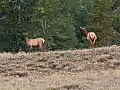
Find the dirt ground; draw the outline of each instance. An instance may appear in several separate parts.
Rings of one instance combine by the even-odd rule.
[[[105,47],[92,49],[78,50],[58,51],[44,52],[40,52],[30,53],[20,52],[16,54],[8,53],[0,53],[0,90],[120,90],[120,46],[111,46],[109,47]]]

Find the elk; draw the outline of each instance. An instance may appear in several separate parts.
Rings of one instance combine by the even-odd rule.
[[[96,32],[87,32],[87,28],[85,27],[80,27],[83,31],[86,36],[88,41],[90,41],[90,47],[93,48],[94,48],[97,38],[97,37],[95,33]]]
[[[30,47],[30,51],[33,52],[33,48],[41,48],[41,51],[44,51],[44,46],[45,40],[42,38],[29,39],[28,37],[28,33],[24,33],[24,34],[26,37],[25,36],[26,43],[28,47],[29,49]]]

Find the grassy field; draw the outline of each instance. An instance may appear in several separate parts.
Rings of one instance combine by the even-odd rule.
[[[108,47],[104,47],[92,49],[78,50],[59,51],[41,52],[30,53],[20,52],[16,54],[8,53],[0,53],[0,90],[120,90],[120,46],[112,46]]]

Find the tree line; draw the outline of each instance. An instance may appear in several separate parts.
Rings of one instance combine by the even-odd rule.
[[[120,43],[120,13],[120,1],[118,0],[1,0],[0,3],[0,48],[1,52],[4,51],[18,52],[19,51],[26,51],[28,50],[25,42],[25,36],[22,34],[26,32],[29,33],[29,38],[32,38],[41,37],[45,39],[45,48],[48,50],[65,50],[72,49],[87,48],[88,46],[85,36],[80,28],[80,26],[89,28],[88,29],[88,31],[92,31],[96,32],[97,36],[98,36],[97,47],[105,46],[115,44],[119,45]]]

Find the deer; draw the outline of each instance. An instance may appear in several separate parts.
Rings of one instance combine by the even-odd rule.
[[[96,32],[87,32],[87,28],[85,27],[80,27],[83,31],[87,38],[87,39],[90,43],[90,47],[93,48],[95,47],[95,42],[96,44],[97,37],[95,33]]]
[[[33,48],[40,48],[42,52],[43,50],[44,52],[44,46],[45,40],[42,38],[29,39],[28,37],[28,33],[22,33],[26,36],[25,39],[26,43],[28,48],[30,48],[30,52],[33,52]]]

